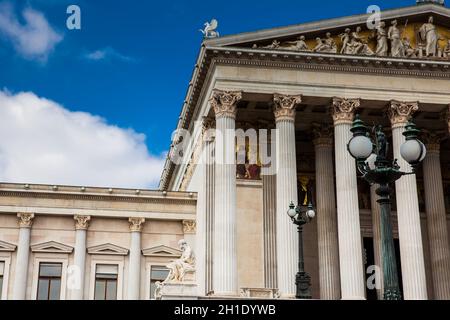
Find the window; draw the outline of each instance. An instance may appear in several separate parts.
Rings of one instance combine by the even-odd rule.
[[[0,262],[0,301],[2,298],[3,284],[4,276],[5,262],[1,261]]]
[[[37,300],[60,300],[61,287],[62,267],[62,263],[39,263],[39,274],[37,294]]]
[[[160,281],[160,282],[164,281],[167,277],[169,273],[169,271],[167,268],[159,266],[153,266],[151,267],[150,278],[150,299],[154,301],[155,297],[156,282]]]
[[[96,266],[95,283],[95,287],[94,300],[117,300],[117,293],[118,271],[118,265],[104,265],[98,264]]]

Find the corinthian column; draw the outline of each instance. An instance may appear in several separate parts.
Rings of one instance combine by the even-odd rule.
[[[355,111],[360,105],[360,99],[349,99],[333,98],[332,113],[334,122],[335,138],[336,184],[339,250],[340,268],[341,280],[340,278],[342,299],[346,300],[359,299],[365,299],[365,288],[363,266],[360,223],[358,199],[356,168],[355,160],[352,158],[347,150],[347,145],[352,136],[350,131]]]
[[[276,179],[276,221],[277,269],[278,286],[281,294],[286,297],[294,297],[296,290],[295,286],[298,258],[298,237],[296,229],[287,214],[290,202],[297,204],[297,180],[296,157],[295,124],[296,106],[301,103],[301,95],[293,96],[274,94],[274,111],[277,135],[276,140],[276,162],[277,166]]]
[[[29,259],[30,243],[31,229],[34,217],[34,213],[18,213],[17,216],[19,220],[19,240],[17,248],[16,264],[15,271],[15,277],[13,287],[13,300],[25,300],[26,296],[27,281],[28,273]]]
[[[419,210],[417,187],[415,175],[408,175],[403,177],[396,181],[396,189],[397,209],[402,273],[404,298],[407,300],[418,300],[427,299],[426,279]],[[402,171],[408,172],[411,171],[411,166],[400,156],[400,148],[405,140],[403,134],[407,122],[414,112],[418,110],[418,102],[405,102],[391,101],[388,113],[391,123],[392,128],[393,148],[394,158],[397,159]]]
[[[131,237],[130,253],[129,260],[128,287],[128,291],[127,300],[139,300],[140,296],[140,291],[141,255],[141,233],[145,218],[129,218]]]
[[[318,232],[319,267],[320,289],[320,297],[324,300],[337,300],[341,298],[340,291],[339,258],[336,213],[335,184],[334,180],[333,159],[333,139],[332,130],[329,126],[319,125],[314,128],[315,161],[316,183],[317,226]]]
[[[210,101],[215,113],[216,119],[216,143],[215,192],[214,233],[214,251],[213,280],[214,294],[218,296],[235,296],[238,292],[237,265],[236,228],[236,169],[235,146],[235,121],[237,109],[237,104],[242,98],[242,92],[235,92],[214,90]]]
[[[434,298],[438,300],[450,300],[450,255],[445,204],[443,187],[440,157],[440,144],[442,136],[428,132],[425,136],[425,141],[427,149],[427,155],[423,163],[423,172],[425,191],[425,200],[427,219],[427,224],[432,273]]]
[[[72,300],[83,300],[84,290],[85,271],[86,249],[86,244],[87,230],[89,226],[90,216],[84,216],[76,215],[75,217],[74,215],[76,233],[76,237],[74,255],[74,264],[77,268],[78,273],[77,282],[71,291],[71,295],[70,296]]]

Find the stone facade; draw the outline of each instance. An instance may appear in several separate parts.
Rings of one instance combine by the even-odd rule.
[[[450,299],[450,238],[450,142],[448,137],[450,94],[450,63],[443,43],[429,38],[419,40],[421,30],[437,30],[450,38],[450,10],[440,5],[425,4],[383,12],[384,25],[377,28],[378,42],[372,38],[366,43],[359,38],[369,34],[359,28],[368,16],[363,15],[233,36],[205,39],[178,126],[189,131],[192,139],[177,165],[170,158],[179,152],[180,136],[175,138],[157,191],[0,184],[0,261],[5,263],[3,298],[34,299],[37,293],[38,265],[42,262],[60,261],[64,271],[60,282],[68,284],[70,265],[82,270],[83,288],[61,291],[60,298],[91,299],[95,297],[96,265],[117,265],[117,299],[148,299],[151,295],[150,274],[153,266],[162,267],[180,255],[177,244],[181,238],[191,244],[196,256],[196,283],[170,284],[166,298],[179,297],[180,292],[194,299],[237,298],[292,298],[295,293],[295,274],[297,270],[298,246],[296,229],[286,214],[290,201],[300,204],[314,203],[318,217],[304,227],[305,268],[311,277],[313,299],[373,299],[382,297],[383,287],[368,288],[365,279],[373,266],[381,265],[380,223],[374,188],[365,183],[357,173],[355,163],[347,151],[351,124],[357,112],[366,123],[379,124],[387,128],[392,153],[404,170],[409,169],[398,154],[406,121],[414,119],[418,127],[441,138],[426,141],[430,153],[416,174],[401,178],[396,184],[392,216],[394,237],[398,246],[397,259],[401,259],[402,294],[405,299]],[[245,142],[241,149],[235,143],[235,128],[250,129],[271,150],[268,163],[254,142]],[[406,33],[415,43],[384,43],[384,26],[391,25],[390,33],[396,34],[395,25],[410,21]],[[239,150],[245,150],[245,163],[235,163]],[[311,36],[323,33],[315,48],[311,43]],[[251,152],[258,154],[256,164],[249,160]],[[215,135],[206,134],[206,129],[215,129]],[[263,135],[264,128],[272,133]]]

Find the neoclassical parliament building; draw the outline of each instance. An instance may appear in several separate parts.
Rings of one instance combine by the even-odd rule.
[[[159,191],[79,186],[37,185],[22,183],[0,183],[0,299],[90,299],[101,300],[158,298],[158,290],[169,273],[168,264],[184,255],[178,244],[184,238],[195,254],[195,271],[180,294],[195,299],[240,298],[292,298],[295,294],[295,278],[299,256],[297,230],[286,213],[290,203],[312,202],[317,216],[304,227],[305,270],[311,275],[312,299],[383,299],[382,281],[371,287],[372,266],[382,266],[380,211],[374,186],[362,179],[347,148],[353,120],[356,114],[369,126],[382,125],[389,141],[391,155],[405,172],[410,169],[399,154],[406,123],[413,118],[427,149],[427,156],[414,175],[404,176],[393,185],[392,202],[393,235],[402,297],[407,300],[450,299],[450,9],[441,1],[419,1],[411,6],[381,12],[380,20],[373,23],[370,13],[227,36],[206,32],[182,108],[175,136],[162,174]],[[258,142],[246,137],[238,147],[233,131],[256,134]],[[269,151],[272,170],[268,170],[262,152]],[[219,156],[230,161],[216,161]]]

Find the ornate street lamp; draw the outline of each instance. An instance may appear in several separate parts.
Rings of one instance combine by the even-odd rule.
[[[311,202],[309,202],[308,206],[299,206],[295,207],[294,203],[292,201],[287,212],[293,223],[298,226],[299,240],[299,253],[298,272],[296,275],[296,299],[310,299],[312,298],[310,289],[311,285],[311,278],[309,274],[305,272],[304,265],[303,240],[303,226],[311,221],[315,216],[315,212],[313,206]]]
[[[389,145],[380,125],[376,129],[376,134],[375,145],[369,137],[369,131],[357,114],[355,118],[352,129],[353,137],[348,144],[348,152],[356,159],[358,170],[363,176],[363,178],[371,184],[378,184],[379,188],[375,191],[380,198],[376,201],[380,204],[381,212],[381,226],[382,256],[384,287],[384,300],[400,300],[401,296],[398,281],[397,268],[391,222],[391,201],[390,197],[391,191],[390,184],[391,184],[405,175],[415,174],[417,167],[424,159],[426,155],[426,149],[424,144],[417,138],[420,131],[416,127],[414,123],[410,121],[406,126],[403,134],[406,138],[400,149],[400,153],[403,159],[409,163],[413,172],[401,172],[397,160],[391,161],[387,157]]]

